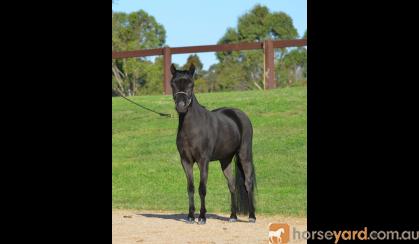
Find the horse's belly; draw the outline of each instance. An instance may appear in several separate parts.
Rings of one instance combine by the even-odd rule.
[[[188,131],[188,135],[183,135],[177,139],[179,153],[196,162],[202,159],[208,159],[211,161],[226,159],[231,158],[238,150],[240,143],[240,134],[238,129],[233,124],[225,123],[218,127],[207,131],[197,130]]]
[[[211,161],[225,159],[231,157],[236,153],[240,143],[239,138],[232,138],[220,137],[216,144],[215,145],[212,157],[211,156]]]

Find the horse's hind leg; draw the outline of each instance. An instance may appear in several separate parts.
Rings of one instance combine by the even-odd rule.
[[[245,186],[248,194],[249,208],[249,222],[255,222],[256,220],[255,214],[254,193],[255,174],[252,161],[252,154],[251,149],[252,148],[243,150],[243,147],[240,151],[239,155],[240,161],[241,162],[245,177]]]
[[[236,195],[235,180],[232,167],[231,159],[227,159],[225,160],[220,160],[222,170],[227,180],[229,190],[231,194],[231,209],[230,222],[235,222],[237,221],[237,217],[236,212],[237,211],[236,200],[237,196]]]
[[[190,223],[194,223],[195,222],[194,211],[195,213],[194,198],[194,187],[193,168],[193,162],[189,162],[189,161],[185,159],[181,159],[184,170],[186,175],[187,181],[187,188],[189,200],[189,212],[187,221]]]

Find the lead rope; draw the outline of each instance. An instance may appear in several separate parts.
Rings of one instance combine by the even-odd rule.
[[[161,113],[154,110],[148,108],[133,101],[121,94],[120,95],[121,97],[130,102],[144,109],[157,114],[161,116],[170,118],[173,117],[175,117],[170,114],[165,113]]]

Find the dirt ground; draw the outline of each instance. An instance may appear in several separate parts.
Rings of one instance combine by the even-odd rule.
[[[289,243],[293,244],[306,243],[306,240],[293,240],[293,228],[301,232],[306,231],[307,222],[306,218],[301,218],[274,216],[257,216],[257,220],[255,224],[247,222],[247,217],[239,217],[239,222],[233,223],[228,222],[229,215],[225,214],[207,214],[207,221],[205,225],[192,224],[188,224],[184,221],[186,214],[154,211],[116,210],[112,210],[112,244],[118,244],[159,243],[198,243],[202,244],[207,243],[268,243],[268,223],[286,223],[290,225],[290,239]]]

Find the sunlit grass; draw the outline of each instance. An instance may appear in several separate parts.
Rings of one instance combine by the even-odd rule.
[[[258,213],[271,213],[296,216],[306,216],[307,176],[306,172],[307,148],[306,86],[301,86],[264,91],[225,92],[196,95],[200,103],[210,110],[223,106],[239,108],[248,114],[254,127],[254,159],[258,183],[258,192],[256,196]],[[175,142],[178,122],[177,118],[165,118],[141,109],[120,98],[112,98],[112,208],[173,210],[187,212],[188,205],[185,176],[179,158]],[[230,195],[219,162],[210,162],[207,190],[206,207],[209,212],[230,212]],[[176,114],[171,96],[142,96],[130,98],[146,106],[167,113]],[[194,166],[196,190],[199,180],[198,167]],[[196,206],[199,210],[199,194],[195,194]]]

